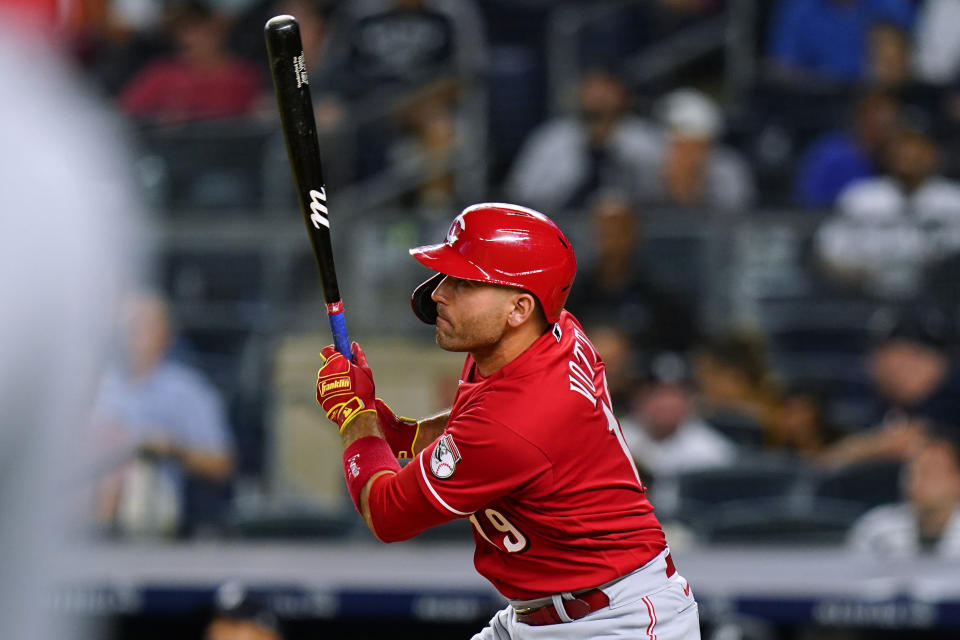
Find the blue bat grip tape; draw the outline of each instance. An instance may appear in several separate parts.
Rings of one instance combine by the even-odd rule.
[[[348,359],[352,359],[351,344],[348,335],[344,312],[340,312],[328,315],[328,317],[336,349]]]

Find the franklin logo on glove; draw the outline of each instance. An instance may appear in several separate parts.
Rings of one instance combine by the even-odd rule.
[[[349,388],[350,386],[350,378],[342,378],[321,383],[320,395],[325,395],[335,390]]]
[[[321,356],[325,358],[324,366],[317,373],[317,400],[324,410],[328,418],[339,426],[342,432],[349,422],[362,413],[367,412],[376,413],[374,382],[364,355],[355,341],[352,346],[352,362],[348,360],[331,345],[321,350]]]

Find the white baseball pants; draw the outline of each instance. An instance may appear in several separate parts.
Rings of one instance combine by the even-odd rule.
[[[650,562],[613,585],[603,589],[611,601],[609,606],[592,612],[580,619],[567,623],[538,626],[532,626],[519,622],[512,605],[498,612],[483,630],[474,636],[472,640],[596,640],[632,638],[638,640],[700,640],[698,608],[689,584],[679,573],[666,577],[666,550]]]

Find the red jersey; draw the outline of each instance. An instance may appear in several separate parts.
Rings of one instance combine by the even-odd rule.
[[[250,114],[256,105],[256,101],[261,94],[260,79],[255,68],[244,61],[232,60],[217,69],[197,69],[178,59],[155,61],[132,79],[120,96],[120,103],[124,111],[133,116],[163,118],[181,121],[236,117]]]
[[[665,548],[666,542],[610,406],[603,363],[574,316],[564,310],[558,322],[519,357],[489,377],[480,377],[472,357],[467,357],[449,421],[443,435],[425,449],[399,475],[413,474],[430,504],[448,519],[468,516],[474,527],[476,568],[507,598],[524,599],[596,586],[641,567]]]

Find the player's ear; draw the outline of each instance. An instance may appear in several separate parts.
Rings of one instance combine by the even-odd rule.
[[[519,327],[537,313],[537,302],[533,295],[525,291],[518,291],[513,297],[513,305],[507,317],[508,324],[512,327]]]

